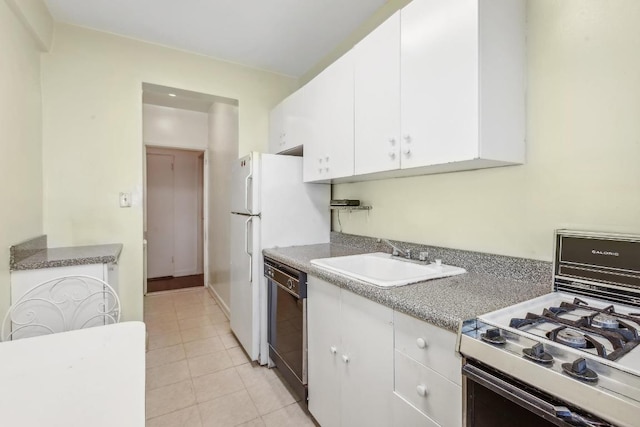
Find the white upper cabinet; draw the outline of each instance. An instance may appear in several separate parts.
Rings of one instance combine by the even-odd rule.
[[[400,12],[398,11],[353,48],[354,70],[355,175],[396,169],[400,169],[400,20]]]
[[[305,94],[304,88],[293,93],[279,104],[271,111],[270,116],[269,153],[276,154],[302,148],[311,131],[309,124],[309,110],[308,105],[309,101]]]
[[[524,163],[525,82],[524,78],[525,6],[523,0],[414,0],[401,11],[401,116],[402,148],[401,165],[402,169],[436,165],[447,165],[436,172]]]
[[[350,51],[331,65],[272,112],[271,151],[281,152],[304,144],[304,182],[346,182],[520,164],[525,161],[525,0],[414,0],[367,36]]]
[[[311,135],[304,145],[304,182],[325,181],[337,178],[353,176],[354,171],[354,115],[353,70],[353,58],[351,50],[332,64],[304,87],[306,99],[310,102],[309,125]]]
[[[269,118],[269,131],[268,152],[272,154],[276,154],[280,152],[285,138],[284,119],[284,106],[286,99],[271,110]]]

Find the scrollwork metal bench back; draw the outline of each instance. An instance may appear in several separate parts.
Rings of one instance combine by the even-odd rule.
[[[91,276],[75,275],[51,279],[34,286],[15,302],[9,309],[2,323],[1,337],[3,341],[36,336],[116,323],[120,321],[120,304],[119,297],[111,286],[102,280]]]

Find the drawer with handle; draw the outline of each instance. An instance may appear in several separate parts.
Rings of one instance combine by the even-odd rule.
[[[394,316],[395,349],[414,359],[424,365],[434,370],[456,384],[461,385],[461,358],[456,352],[456,334],[399,312],[395,311]]]
[[[440,425],[450,427],[457,427],[462,425],[462,394],[461,387],[434,371],[426,367],[397,350],[393,353],[395,358],[394,364],[395,382],[394,388],[395,392]]]

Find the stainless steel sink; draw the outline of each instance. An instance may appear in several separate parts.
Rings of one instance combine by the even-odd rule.
[[[386,253],[370,253],[364,254],[311,260],[311,264],[352,278],[383,287],[394,287],[406,285],[423,281],[461,274],[467,272],[462,268],[437,263],[423,264],[403,260]]]

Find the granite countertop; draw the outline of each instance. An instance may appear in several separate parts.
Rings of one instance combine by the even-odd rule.
[[[15,246],[11,248],[11,253],[10,270],[14,271],[21,270],[29,270],[56,267],[61,267],[92,264],[117,263],[119,257],[122,250],[122,244],[107,244],[101,245],[48,248],[42,246],[42,238],[38,238]],[[38,239],[38,245],[32,244]],[[44,246],[46,246],[46,237],[44,240]]]
[[[507,274],[502,277],[472,270],[467,267],[468,272],[461,275],[393,288],[383,288],[328,271],[311,264],[310,260],[314,259],[374,252],[370,249],[354,247],[333,243],[269,249],[263,251],[264,255],[372,300],[399,311],[457,333],[461,322],[495,310],[551,292],[551,282],[544,277],[536,281],[514,279]],[[521,263],[521,259],[511,258],[516,263]],[[509,257],[500,257],[509,260]]]

